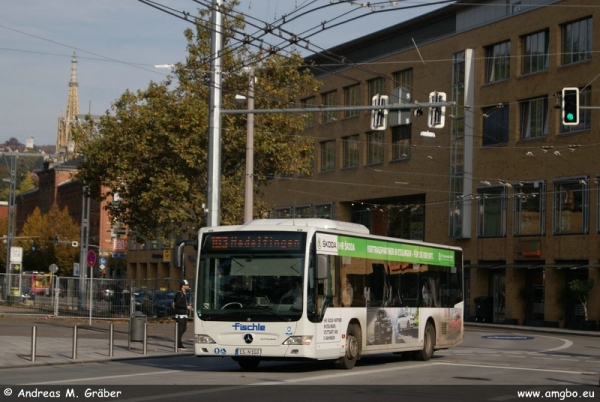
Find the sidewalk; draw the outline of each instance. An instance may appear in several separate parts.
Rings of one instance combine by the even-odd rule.
[[[146,354],[144,355],[143,342],[129,342],[129,320],[94,320],[91,327],[88,319],[74,318],[60,318],[36,316],[18,316],[0,316],[0,369],[19,367],[30,367],[34,365],[51,365],[141,358],[192,354],[193,324],[189,322],[184,338],[185,350],[174,351],[175,323],[171,318],[157,319],[147,318],[147,333]],[[466,332],[471,328],[489,328],[508,329],[518,332],[533,332],[600,337],[600,331],[579,331],[566,329],[469,322],[465,322]],[[36,328],[36,346],[35,361],[32,361],[32,349],[33,327]],[[113,327],[113,355],[111,358],[109,344],[111,323]],[[77,338],[76,359],[73,359],[74,341],[74,326],[77,326]]]
[[[193,324],[190,322],[184,335],[184,343],[187,349],[174,352],[175,322],[171,318],[159,319],[147,318],[146,334],[147,338],[145,355],[143,342],[129,342],[129,320],[93,320],[90,327],[88,319],[74,318],[60,318],[36,316],[0,316],[0,368],[29,367],[33,365],[50,365],[139,358],[180,355],[192,353]],[[35,347],[35,361],[32,361],[33,327],[35,327],[36,338]],[[112,358],[110,354],[110,329],[113,324],[113,343]],[[75,325],[77,329],[76,351],[74,356],[74,341]],[[136,338],[143,339],[143,329],[139,334],[135,332]]]

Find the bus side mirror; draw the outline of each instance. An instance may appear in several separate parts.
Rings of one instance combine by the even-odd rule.
[[[317,255],[317,280],[322,280],[327,279],[328,275],[328,259],[326,255]]]
[[[172,253],[172,264],[174,268],[182,268],[184,264],[184,257],[183,250],[186,245],[194,245],[194,248],[197,249],[197,242],[193,240],[181,240],[176,242],[173,248]]]

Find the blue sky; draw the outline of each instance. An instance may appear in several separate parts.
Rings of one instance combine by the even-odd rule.
[[[150,81],[161,81],[169,71],[153,68],[157,64],[169,64],[184,60],[186,43],[182,33],[191,24],[135,0],[21,0],[17,1],[4,1],[0,9],[0,80],[2,84],[0,95],[0,142],[15,136],[21,143],[32,136],[36,145],[55,145],[58,119],[65,112],[68,95],[72,53],[77,51],[80,113],[103,114],[126,89],[135,90],[146,87]],[[319,25],[323,21],[339,18],[337,22],[363,14],[370,15],[312,36],[309,41],[318,47],[327,48],[390,26],[432,10],[428,7],[373,14],[370,8],[360,6],[361,2],[342,2],[326,0],[241,0],[237,10],[262,21],[272,22],[285,14],[292,15],[295,7],[305,7],[305,11],[321,6],[329,6],[301,17],[285,26],[287,30],[299,34]],[[156,0],[160,4],[197,15],[197,9],[211,0]],[[399,0],[401,6],[432,4],[433,0]],[[387,1],[371,1],[380,10],[398,7]]]

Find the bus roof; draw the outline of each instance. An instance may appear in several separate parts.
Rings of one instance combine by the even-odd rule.
[[[363,225],[354,223],[326,219],[310,218],[302,218],[300,219],[266,219],[254,220],[238,226],[221,226],[219,230],[223,229],[236,230],[263,230],[269,228],[269,227],[275,229],[282,226],[301,227],[307,227],[323,229],[337,230],[347,232],[365,234],[369,234],[369,229]],[[204,228],[204,231],[209,231],[214,228]]]

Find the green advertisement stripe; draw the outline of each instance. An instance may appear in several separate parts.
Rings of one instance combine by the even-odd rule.
[[[442,266],[455,267],[454,250],[442,249],[426,246],[422,246],[411,244],[406,244],[368,239],[343,236],[338,236],[337,249],[338,247],[338,255],[342,256],[384,260],[385,261],[431,264]]]

